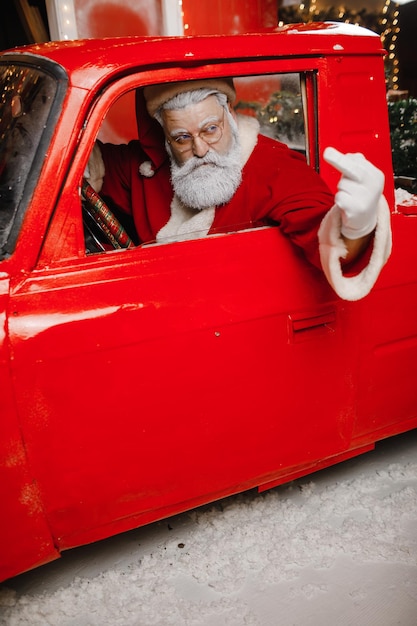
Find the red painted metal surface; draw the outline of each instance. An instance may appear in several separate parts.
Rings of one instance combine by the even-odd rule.
[[[0,478],[2,504],[0,577],[6,578],[59,556],[60,552],[249,488],[265,489],[371,449],[377,440],[417,426],[417,264],[415,216],[394,211],[393,182],[381,45],[375,36],[351,36],[318,26],[311,32],[293,27],[277,33],[230,37],[91,41],[44,45],[0,55],[0,61],[42,64],[47,58],[66,69],[68,86],[37,184],[28,202],[15,249],[0,262],[2,428]],[[309,157],[334,189],[336,178],[320,157],[326,145],[363,152],[386,173],[386,194],[393,212],[394,251],[370,296],[356,303],[342,301],[335,295],[320,272],[307,264],[275,227],[179,243],[137,248],[85,256],[79,190],[87,159],[109,104],[128,89],[158,81],[224,75],[306,72],[312,81],[308,90]]]

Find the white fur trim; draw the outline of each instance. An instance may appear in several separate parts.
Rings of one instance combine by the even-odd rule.
[[[378,204],[377,223],[372,252],[368,265],[357,275],[350,277],[343,276],[340,259],[346,258],[347,250],[345,244],[340,234],[341,222],[340,208],[335,204],[323,219],[318,233],[320,256],[323,270],[330,284],[338,295],[343,299],[353,301],[358,300],[369,294],[390,254],[392,243],[389,206],[382,195]]]
[[[169,220],[160,230],[156,236],[157,242],[167,242],[180,241],[201,238],[205,237],[209,232],[215,216],[215,207],[211,207],[203,210],[196,210],[185,207],[175,194],[171,204],[171,215]],[[259,124],[256,119],[248,116],[238,115],[237,120],[239,135],[241,143],[241,148],[242,168],[249,158],[257,142],[257,138],[259,129]]]
[[[149,178],[154,176],[155,172],[153,168],[152,163],[149,161],[145,161],[139,165],[139,173],[143,176]]]
[[[184,206],[177,196],[174,196],[171,205],[171,215],[169,221],[159,231],[156,236],[157,243],[165,242],[164,243],[202,238],[206,236],[214,220],[215,208],[212,207],[201,210],[195,210]]]
[[[97,143],[94,146],[87,165],[84,175],[89,183],[98,194],[101,189],[103,184],[103,180],[105,173],[105,168],[104,163],[99,146]]]
[[[226,95],[229,102],[233,105],[236,95],[232,79],[224,78],[215,78],[187,81],[173,82],[147,86],[144,90],[144,94],[148,112],[153,118],[160,107],[178,95],[185,92],[194,91],[201,89],[208,89],[222,93]]]
[[[236,118],[241,146],[241,157],[242,167],[245,165],[252,153],[257,143],[260,126],[256,118],[249,116],[237,114]]]

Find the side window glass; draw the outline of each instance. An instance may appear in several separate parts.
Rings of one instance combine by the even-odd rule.
[[[299,73],[284,74],[249,77],[242,77],[235,79],[238,98],[236,108],[238,112],[254,115],[258,119],[261,133],[271,138],[287,144],[290,148],[300,152],[307,156],[306,143],[306,131],[303,80]]]
[[[183,229],[187,236],[175,238],[158,239],[158,235],[170,219],[173,192],[171,185],[173,154],[168,158],[165,147],[166,138],[159,124],[144,113],[144,103],[138,105],[138,93],[134,90],[121,96],[109,110],[97,136],[97,141],[87,169],[88,180],[83,179],[82,192],[84,232],[86,253],[93,254],[136,246],[198,238],[218,232],[224,233],[251,228],[270,223],[249,222],[246,217],[240,224],[236,221],[218,231],[212,231],[198,219],[194,220],[196,231]],[[260,133],[272,139],[286,144],[292,149],[308,157],[304,77],[298,73],[233,77],[236,91],[235,113],[257,118],[260,125]],[[186,127],[175,145],[181,156],[196,139],[195,129]],[[217,143],[217,135],[212,133],[223,124],[219,119],[219,125],[213,124],[198,133],[199,139],[209,145]],[[158,163],[158,176],[152,181],[155,158]],[[191,215],[180,215],[181,219],[194,219]],[[225,132],[222,127],[219,133],[220,140]],[[97,166],[97,158],[103,162]],[[212,203],[217,206],[223,203]]]
[[[35,184],[42,164],[41,141],[47,127],[47,122],[57,89],[57,80],[39,70],[22,66],[5,65],[0,67],[0,248],[6,245],[15,222],[21,223],[23,215],[18,217],[19,212],[23,213],[25,208],[23,199],[30,191],[31,185]]]

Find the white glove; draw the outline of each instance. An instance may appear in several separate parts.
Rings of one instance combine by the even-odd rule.
[[[349,239],[358,239],[372,232],[376,225],[378,203],[383,190],[385,178],[383,172],[370,163],[361,153],[352,153],[344,154],[329,146],[324,152],[323,156],[326,161],[340,171],[342,176],[338,184],[338,190],[335,196],[335,201],[341,211],[342,224],[341,231],[342,235]]]

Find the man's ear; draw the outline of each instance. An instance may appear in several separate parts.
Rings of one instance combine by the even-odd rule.
[[[235,120],[236,118],[236,113],[230,102],[228,101],[227,103],[229,111],[233,117]]]

